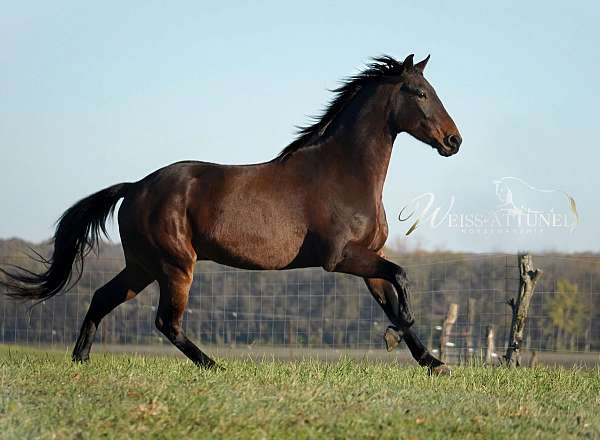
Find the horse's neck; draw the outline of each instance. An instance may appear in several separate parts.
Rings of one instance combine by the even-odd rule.
[[[388,142],[381,142],[363,149],[364,155],[363,168],[366,172],[363,177],[370,188],[381,198],[385,181],[387,174],[392,151],[393,139]]]
[[[396,135],[389,126],[389,90],[379,90],[375,93],[361,99],[345,111],[334,123],[338,124],[337,131],[329,142],[323,145],[318,153],[342,166],[345,171],[346,178],[360,181],[361,187],[380,198],[387,173],[394,140]]]

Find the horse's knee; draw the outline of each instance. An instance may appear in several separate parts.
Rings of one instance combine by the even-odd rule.
[[[157,316],[155,321],[155,325],[158,330],[166,337],[172,342],[175,343],[183,339],[184,337],[183,331],[181,325],[168,321],[161,317]]]
[[[155,326],[159,331],[170,339],[170,335],[173,334],[173,327],[170,322],[169,322],[159,315],[158,315],[155,320]]]

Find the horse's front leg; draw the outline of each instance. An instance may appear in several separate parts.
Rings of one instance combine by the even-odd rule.
[[[389,348],[393,349],[403,338],[413,357],[419,365],[427,367],[429,372],[436,375],[447,375],[451,374],[450,368],[432,355],[418,337],[413,329],[409,327],[407,328],[398,327],[394,322],[393,313],[386,299],[392,295],[394,291],[394,286],[389,282],[383,279],[365,278],[365,282],[371,293],[380,305],[394,326],[386,331],[385,338]]]
[[[400,337],[404,337],[414,358],[421,365],[427,366],[430,372],[436,374],[449,374],[450,370],[445,365],[430,354],[410,327],[414,324],[414,320],[410,304],[410,297],[409,284],[404,269],[392,262],[387,260],[376,252],[354,244],[347,244],[338,261],[332,266],[333,271],[347,273],[360,276],[366,279],[367,285],[389,318]]]
[[[324,269],[328,270],[356,275],[365,278],[374,278],[386,280],[393,285],[392,289],[386,290],[376,297],[381,304],[385,303],[388,317],[396,327],[404,329],[413,325],[414,321],[410,305],[408,281],[404,270],[396,264],[384,258],[376,252],[349,242],[345,247],[335,263]]]

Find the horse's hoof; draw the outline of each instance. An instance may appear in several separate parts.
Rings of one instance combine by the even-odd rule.
[[[399,344],[402,338],[402,336],[398,330],[391,326],[386,329],[384,336],[384,340],[386,344],[386,348],[388,352],[393,351]]]
[[[445,364],[442,364],[435,367],[432,367],[428,368],[428,374],[431,376],[450,376],[452,375],[452,371],[450,367]]]
[[[200,367],[207,370],[218,371],[226,371],[226,368],[215,362],[211,360],[211,362],[203,364],[196,364]]]

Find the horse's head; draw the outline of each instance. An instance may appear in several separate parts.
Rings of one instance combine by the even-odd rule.
[[[413,66],[413,55],[409,55],[403,62],[404,69],[396,90],[393,115],[398,132],[405,132],[437,149],[438,153],[443,156],[450,156],[458,152],[462,139],[454,122],[447,112],[434,89],[424,77],[423,72],[430,56]]]

